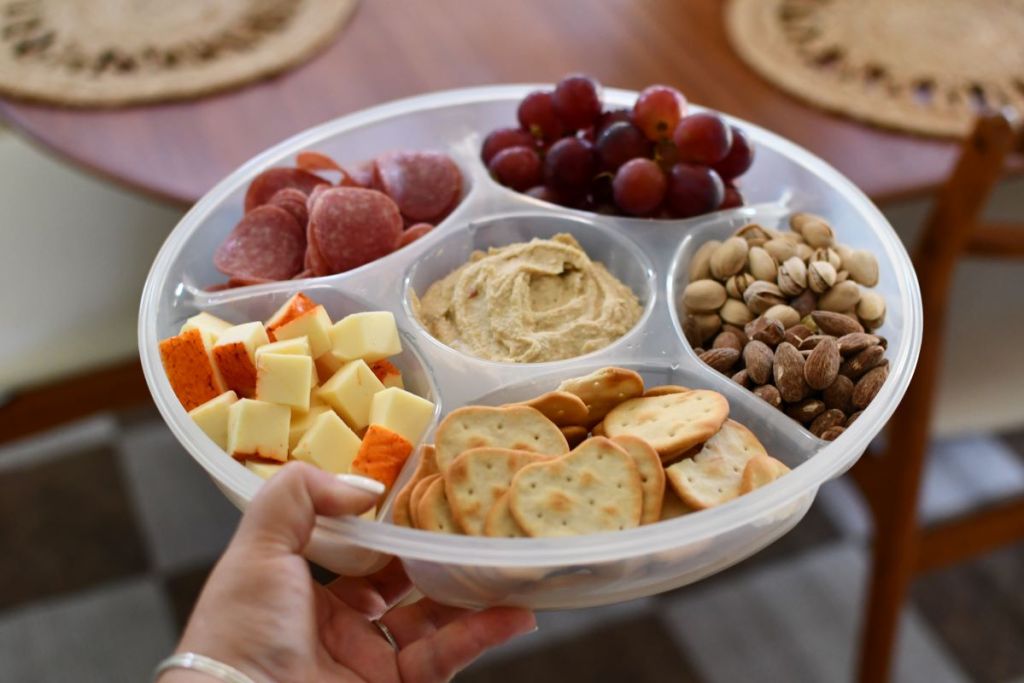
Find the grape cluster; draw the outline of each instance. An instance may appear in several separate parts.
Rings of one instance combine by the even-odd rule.
[[[588,75],[574,74],[563,78],[552,91],[533,91],[520,102],[517,113],[519,127],[500,128],[485,136],[480,156],[497,182],[536,198],[574,208],[607,213],[656,218],[684,218],[743,205],[744,200],[734,182],[752,165],[754,150],[748,135],[715,113],[687,113],[687,100],[676,88],[657,84],[641,91],[632,109],[603,109],[599,83]]]

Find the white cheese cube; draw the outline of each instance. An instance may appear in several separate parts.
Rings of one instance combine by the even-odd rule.
[[[311,377],[313,362],[309,356],[265,353],[258,356],[257,365],[256,399],[283,405],[305,411],[309,409],[309,399],[312,386]]]
[[[242,343],[254,362],[256,349],[271,342],[262,323],[258,321],[233,326],[221,332],[217,338],[217,346],[222,346],[234,343]]]
[[[370,407],[373,395],[378,392],[384,390],[384,386],[376,377],[365,362],[361,359],[349,362],[342,366],[318,391],[320,397],[332,407],[347,423],[356,432],[368,427]]]
[[[301,438],[291,454],[297,459],[302,460],[335,474],[347,473],[352,462],[359,450],[361,439],[332,411],[326,411],[316,417],[312,425]]]
[[[428,427],[433,416],[435,406],[432,402],[402,389],[391,387],[374,394],[372,399],[369,419],[370,423],[381,425],[401,435],[414,445],[418,443]]]
[[[345,362],[361,358],[368,363],[400,353],[402,349],[398,331],[393,314],[386,311],[378,312],[361,312],[347,316],[330,328],[330,336],[333,356]]]
[[[261,354],[266,353],[293,355],[302,355],[311,356],[311,349],[308,341],[308,337],[303,336],[290,339],[273,342],[257,348],[256,353],[257,361]],[[310,367],[311,383],[312,386],[316,386],[319,382],[316,366],[312,363]]]
[[[253,472],[265,480],[268,479],[279,471],[285,465],[281,464],[268,463],[250,460],[245,463],[247,469]]]
[[[306,336],[309,342],[312,356],[316,359],[331,349],[329,334],[331,321],[323,306],[316,306],[275,329],[274,336],[276,340],[283,340]]]
[[[227,391],[188,412],[191,419],[222,449],[227,449],[228,421],[228,410],[238,399],[234,391]]]
[[[205,335],[209,336],[211,344],[215,344],[219,335],[231,327],[231,323],[205,312],[202,312],[187,319],[180,331],[183,333],[195,328]]]
[[[228,424],[227,452],[237,459],[262,458],[283,462],[287,460],[288,450],[288,441],[291,412],[287,406],[250,399],[241,399],[229,407]]]
[[[292,452],[301,438],[312,425],[315,421],[317,417],[325,412],[334,412],[327,404],[321,402],[316,405],[311,405],[309,410],[305,412],[299,412],[293,411],[290,425],[289,436],[289,452]]]

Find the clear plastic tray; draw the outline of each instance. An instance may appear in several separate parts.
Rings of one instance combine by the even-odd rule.
[[[184,319],[203,310],[236,322],[265,319],[292,293],[303,290],[326,307],[334,320],[357,310],[386,309],[396,314],[406,350],[398,361],[409,388],[438,402],[434,426],[444,413],[470,402],[495,404],[526,398],[553,388],[560,380],[611,364],[637,369],[649,384],[669,383],[714,389],[729,398],[731,415],[751,428],[772,454],[795,469],[763,489],[718,507],[629,531],[559,539],[498,539],[437,534],[359,519],[320,519],[307,556],[336,573],[365,574],[398,555],[418,589],[435,599],[457,605],[517,604],[541,609],[582,607],[631,599],[694,582],[742,560],[784,534],[802,518],[822,483],[847,471],[889,418],[910,381],[920,344],[922,311],[916,278],[906,252],[881,213],[843,176],[809,152],[759,127],[736,119],[756,143],[756,161],[741,183],[749,206],[686,220],[646,220],[601,216],[551,205],[501,187],[490,179],[478,156],[481,140],[490,129],[513,124],[518,101],[537,86],[513,85],[440,92],[381,105],[310,129],[255,157],[216,186],[177,225],[156,258],[143,293],[138,336],[144,370],[156,404],[175,435],[235,505],[244,508],[262,481],[223,453],[191,422],[170,388],[160,363],[158,341],[176,333]],[[682,337],[676,306],[691,254],[705,239],[722,238],[749,221],[780,227],[793,209],[826,215],[843,243],[875,252],[881,269],[878,290],[888,302],[887,320],[880,333],[889,339],[890,376],[865,413],[837,440],[828,444],[699,361]],[[466,179],[463,202],[438,228],[405,249],[344,274],[209,293],[201,288],[224,279],[212,266],[213,252],[242,215],[242,199],[250,179],[267,167],[291,164],[297,151],[323,151],[343,163],[367,159],[389,149],[441,149],[453,155]],[[563,230],[574,234],[589,255],[634,289],[644,306],[643,318],[631,332],[603,350],[573,360],[533,364],[494,363],[464,355],[434,340],[411,315],[408,290],[419,292],[467,260],[471,250],[553,235]],[[636,93],[606,88],[604,96],[608,105],[631,106]]]

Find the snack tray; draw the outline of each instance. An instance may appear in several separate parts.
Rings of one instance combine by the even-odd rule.
[[[849,181],[823,161],[791,142],[745,121],[729,119],[749,133],[756,147],[755,163],[740,181],[748,206],[684,220],[648,220],[599,215],[545,203],[496,184],[478,157],[483,135],[497,127],[514,125],[517,101],[542,85],[503,85],[444,91],[392,102],[343,117],[305,131],[256,156],[214,187],[177,225],[155,259],[141,298],[139,340],[145,375],[158,408],[175,435],[232,502],[243,510],[263,481],[226,455],[192,422],[173,393],[161,365],[157,342],[176,333],[186,318],[204,310],[233,322],[265,319],[292,294],[301,290],[326,307],[333,320],[361,310],[392,310],[401,329],[404,351],[396,361],[409,389],[438,403],[426,444],[443,414],[468,403],[497,404],[526,399],[555,388],[561,380],[613,364],[638,370],[648,386],[670,383],[719,391],[730,401],[730,416],[751,428],[772,454],[794,470],[769,485],[715,508],[627,531],[557,539],[501,539],[433,533],[355,518],[319,520],[306,556],[330,570],[349,575],[370,573],[397,555],[420,591],[440,601],[463,606],[514,604],[540,609],[564,609],[616,602],[665,591],[709,576],[751,555],[788,531],[804,516],[821,484],[844,473],[858,458],[893,413],[911,378],[921,341],[922,309],[915,273],[900,240],[877,208]],[[887,320],[878,333],[889,339],[890,376],[863,415],[834,442],[821,441],[791,419],[698,360],[682,335],[677,307],[692,254],[706,239],[723,239],[749,221],[783,229],[792,210],[821,214],[834,226],[838,241],[876,253],[881,277],[876,290],[887,300]],[[463,201],[440,225],[416,242],[375,262],[339,275],[210,292],[203,288],[224,280],[211,263],[214,251],[242,215],[243,196],[251,178],[268,167],[293,164],[295,154],[306,149],[326,153],[346,165],[395,149],[430,149],[448,152],[462,169]],[[530,364],[492,362],[465,355],[432,338],[411,314],[409,289],[421,295],[429,285],[467,261],[472,251],[561,233],[572,233],[589,256],[633,289],[645,310],[634,330],[602,350],[570,360]],[[605,88],[605,106],[632,106],[636,92]],[[398,491],[415,467],[415,453],[393,490]]]

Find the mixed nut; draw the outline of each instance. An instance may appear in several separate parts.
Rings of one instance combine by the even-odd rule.
[[[749,223],[725,241],[709,240],[696,251],[689,267],[689,282],[679,302],[684,310],[683,332],[701,360],[807,427],[815,435],[828,441],[838,437],[873,399],[888,375],[889,362],[884,358],[887,340],[871,333],[885,323],[885,299],[872,289],[880,278],[875,254],[837,243],[832,227],[820,216],[798,212],[790,217],[790,231],[779,231]]]

